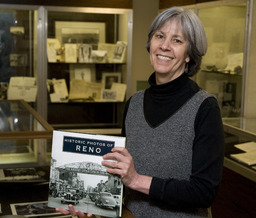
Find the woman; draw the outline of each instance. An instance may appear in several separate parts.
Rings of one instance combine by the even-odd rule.
[[[148,35],[147,49],[150,54],[150,59],[154,72],[149,79],[150,88],[138,92],[127,101],[124,119],[123,135],[127,137],[127,149],[117,147],[113,149],[111,153],[105,155],[102,164],[108,167],[108,172],[120,175],[125,186],[125,206],[137,217],[210,217],[210,207],[215,197],[221,179],[224,149],[224,138],[219,107],[216,98],[199,88],[197,84],[189,78],[197,73],[200,67],[202,57],[207,51],[207,41],[203,27],[199,19],[192,11],[174,7],[164,11],[155,18]],[[116,160],[115,162],[108,160]]]

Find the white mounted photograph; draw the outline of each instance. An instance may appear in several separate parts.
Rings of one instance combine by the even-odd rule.
[[[10,204],[11,210],[13,215],[18,215],[28,217],[35,217],[50,216],[55,217],[55,215],[59,215],[60,213],[58,212],[53,208],[48,207],[47,202],[48,201],[40,201],[38,202],[32,202],[18,203]]]

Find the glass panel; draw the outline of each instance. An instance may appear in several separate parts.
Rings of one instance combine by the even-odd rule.
[[[30,112],[24,105],[17,101],[12,102],[4,101],[0,101],[0,132],[8,132],[33,131],[46,131],[46,130]]]
[[[0,103],[0,166],[21,166],[26,163],[32,163],[37,164],[41,166],[49,164],[51,150],[48,148],[51,142],[52,133],[52,129],[50,125],[42,119],[36,111],[28,104],[24,101],[19,100],[17,101],[12,101],[2,100]]]
[[[208,40],[208,50],[206,56],[203,58],[201,71],[196,75],[196,79],[200,86],[216,96],[220,103],[222,115],[224,117],[236,117],[240,116],[241,110],[242,88],[242,78],[245,73],[243,70],[243,65],[244,43],[245,35],[246,13],[246,5],[222,6],[199,9],[199,17],[204,25]]]
[[[244,132],[250,133],[255,135],[254,139],[256,142],[256,118],[242,118],[236,117],[238,118],[224,118],[223,120],[224,124],[231,125],[229,126],[241,129],[241,131],[246,131]]]
[[[36,97],[36,85],[34,80],[32,84],[26,84],[27,79],[18,78],[17,80],[12,80],[11,77],[34,77],[35,75],[34,71],[35,67],[35,53],[36,47],[34,46],[35,40],[34,35],[37,29],[33,27],[36,26],[35,19],[36,15],[36,11],[30,10],[18,10],[0,9],[0,91],[0,99],[22,99],[30,102],[34,102]],[[7,93],[8,85],[9,87],[9,92]],[[11,84],[12,89],[10,89]]]
[[[22,164],[30,163],[34,163],[34,164],[38,162],[38,149],[41,145],[46,143],[50,143],[50,140],[46,139],[0,139],[0,163],[1,167],[6,166],[8,165],[9,167],[13,165],[22,166]]]

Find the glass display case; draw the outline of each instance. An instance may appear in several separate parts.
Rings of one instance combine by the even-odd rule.
[[[243,106],[243,78],[246,74],[246,65],[243,63],[246,58],[248,32],[247,31],[248,18],[247,13],[247,1],[230,1],[199,4],[196,6],[198,15],[204,26],[208,41],[208,50],[202,61],[201,70],[196,76],[196,80],[200,86],[217,97],[219,101],[223,118],[224,117],[241,117],[241,109]]]
[[[224,166],[255,182],[256,182],[256,119],[252,119],[240,118],[223,118],[224,129],[225,135],[226,149],[224,162]]]
[[[131,44],[132,9],[67,7],[0,4],[0,81],[1,91],[0,99],[22,99],[29,103],[46,120],[56,128],[120,128],[125,97],[128,88],[127,81],[129,71],[131,50],[128,45]]]
[[[16,7],[4,5],[1,5],[0,14],[0,99],[10,99],[8,100],[17,99],[25,100],[28,102],[33,102],[32,105],[36,102],[37,86],[36,78],[37,66],[37,13],[38,15],[37,7],[28,6],[24,7],[22,6]]]
[[[47,83],[47,121],[55,128],[61,129],[74,128],[120,128],[122,120],[122,115],[126,93],[127,85],[127,74],[128,32],[128,23],[131,10],[111,10],[111,12],[104,9],[97,10],[93,9],[89,11],[82,8],[70,9],[63,7],[46,7],[47,15],[47,73],[45,80]]]
[[[32,108],[29,104],[22,100],[1,100],[0,103],[0,168],[11,167],[40,166],[49,165],[50,156],[51,148],[51,141],[53,128]]]

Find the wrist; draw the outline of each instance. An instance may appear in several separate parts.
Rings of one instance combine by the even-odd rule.
[[[147,176],[138,174],[137,173],[133,181],[128,187],[132,189],[143,193],[148,195],[149,193],[150,186],[152,181],[152,177]]]

